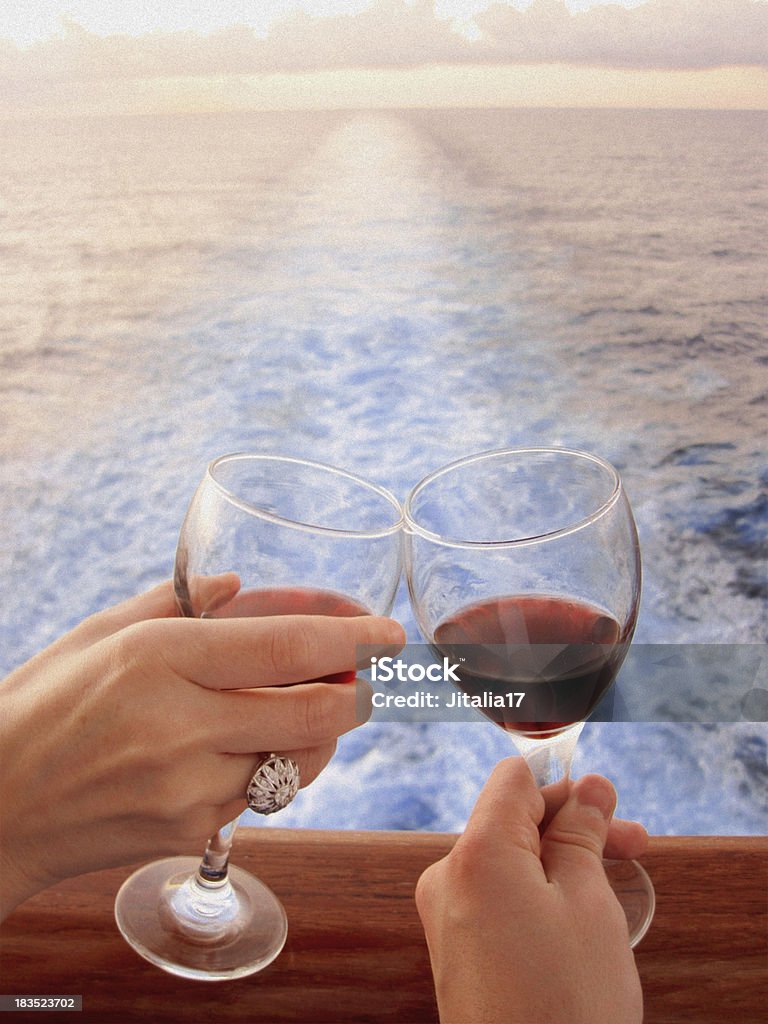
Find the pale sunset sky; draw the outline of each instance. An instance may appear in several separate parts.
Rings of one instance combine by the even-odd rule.
[[[26,0],[2,5],[0,19],[0,116],[313,108],[468,106],[560,106],[768,108],[768,0],[216,0],[170,0],[163,4],[147,4],[145,0]]]

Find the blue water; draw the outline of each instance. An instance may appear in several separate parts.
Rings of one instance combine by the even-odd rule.
[[[766,643],[766,535],[768,531],[766,284],[768,267],[768,115],[762,112],[590,111],[418,111],[377,113],[189,115],[1,124],[0,247],[4,301],[0,310],[2,509],[2,670],[8,670],[90,612],[170,575],[178,525],[207,460],[229,450],[298,454],[357,470],[402,495],[431,468],[472,451],[517,444],[567,444],[594,450],[620,466],[636,511],[646,577],[636,641],[652,643]],[[580,742],[575,771],[602,770],[618,784],[621,811],[660,833],[764,833],[768,814],[768,726],[734,717],[728,725],[589,723]],[[509,739],[482,720],[475,724],[373,723],[345,738],[329,770],[272,824],[319,827],[460,829],[494,761],[509,752]],[[419,639],[403,592],[394,612]]]

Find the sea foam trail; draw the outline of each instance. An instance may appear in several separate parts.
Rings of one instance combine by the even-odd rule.
[[[562,444],[594,449],[620,466],[635,508],[644,552],[645,582],[637,639],[649,643],[765,643],[766,385],[764,318],[768,195],[759,171],[768,161],[765,115],[667,112],[456,111],[372,114],[238,115],[99,120],[1,126],[9,200],[0,227],[6,299],[0,314],[3,402],[0,572],[7,601],[0,629],[2,668],[10,669],[88,613],[170,575],[178,526],[207,460],[232,449],[292,453],[356,469],[403,495],[423,474],[452,458],[501,445]],[[328,771],[281,816],[279,824],[451,829],[460,827],[491,764],[510,750],[507,736],[481,721],[473,726],[372,724],[346,737]],[[590,724],[580,743],[576,770],[603,770],[617,782],[623,811],[661,832],[765,832],[766,727]],[[394,611],[419,639],[403,590]]]

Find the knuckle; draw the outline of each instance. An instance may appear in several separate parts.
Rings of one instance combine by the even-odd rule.
[[[478,865],[486,862],[488,854],[487,847],[483,837],[474,832],[466,832],[456,843],[445,859],[446,867],[453,881],[463,890],[472,888],[476,882]]]
[[[561,825],[551,825],[546,834],[546,838],[548,842],[579,848],[594,854],[598,857],[602,857],[603,849],[603,843],[595,834],[581,831]]]
[[[147,620],[129,625],[108,637],[106,641],[110,648],[113,666],[122,672],[143,668],[147,669],[149,665],[155,657],[159,647],[157,622],[153,620]]]
[[[115,619],[115,611],[111,607],[94,612],[83,619],[75,628],[72,632],[83,637],[87,642],[91,637],[106,633],[112,632],[111,626]]]
[[[312,636],[305,626],[277,617],[269,633],[269,642],[265,648],[266,668],[279,678],[286,675],[290,677],[288,681],[298,681],[295,673],[303,674],[307,666],[313,663],[316,646],[313,641]]]
[[[138,653],[141,649],[140,643],[135,636],[134,627],[129,627],[110,636],[103,642],[103,646],[107,653],[109,666],[115,674],[121,674],[132,668],[137,659]]]
[[[169,630],[168,623],[193,624],[193,620],[144,620],[130,625],[105,639],[109,646],[111,664],[115,674],[125,684],[152,689],[154,701],[167,700],[168,692],[158,684],[161,680],[168,684],[179,680],[180,675],[173,663],[173,652],[179,645],[179,636],[174,629]],[[184,630],[183,639],[187,660],[205,663],[208,653],[197,630]]]
[[[470,877],[477,877],[477,864],[491,862],[498,858],[506,858],[510,849],[528,852],[536,856],[540,855],[538,832],[524,823],[504,821],[502,830],[495,821],[493,824],[473,822],[459,838],[450,853],[449,858],[455,868],[464,872]]]
[[[346,730],[347,723],[340,704],[340,695],[334,686],[329,684],[314,684],[304,693],[297,709],[299,720],[299,727],[303,732],[304,738],[308,745],[336,737]]]
[[[417,881],[414,896],[417,909],[421,917],[429,913],[440,890],[439,878],[441,862],[437,862],[425,869]]]

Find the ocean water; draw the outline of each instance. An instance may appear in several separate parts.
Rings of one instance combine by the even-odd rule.
[[[403,495],[425,473],[454,457],[506,445],[561,444],[592,449],[620,467],[635,509],[644,557],[644,592],[635,642],[654,644],[764,644],[767,638],[768,430],[768,115],[764,112],[493,110],[186,115],[0,123],[0,357],[1,671],[8,671],[87,614],[170,575],[178,526],[207,461],[228,450],[297,454],[351,468]],[[578,747],[575,771],[603,770],[619,788],[619,810],[663,834],[765,834],[768,817],[768,726],[731,715],[727,724],[588,723]],[[332,765],[277,821],[251,823],[315,827],[459,830],[495,760],[511,751],[508,738],[480,719],[475,723],[372,723],[343,739]],[[394,610],[415,640],[419,638],[403,591]]]

